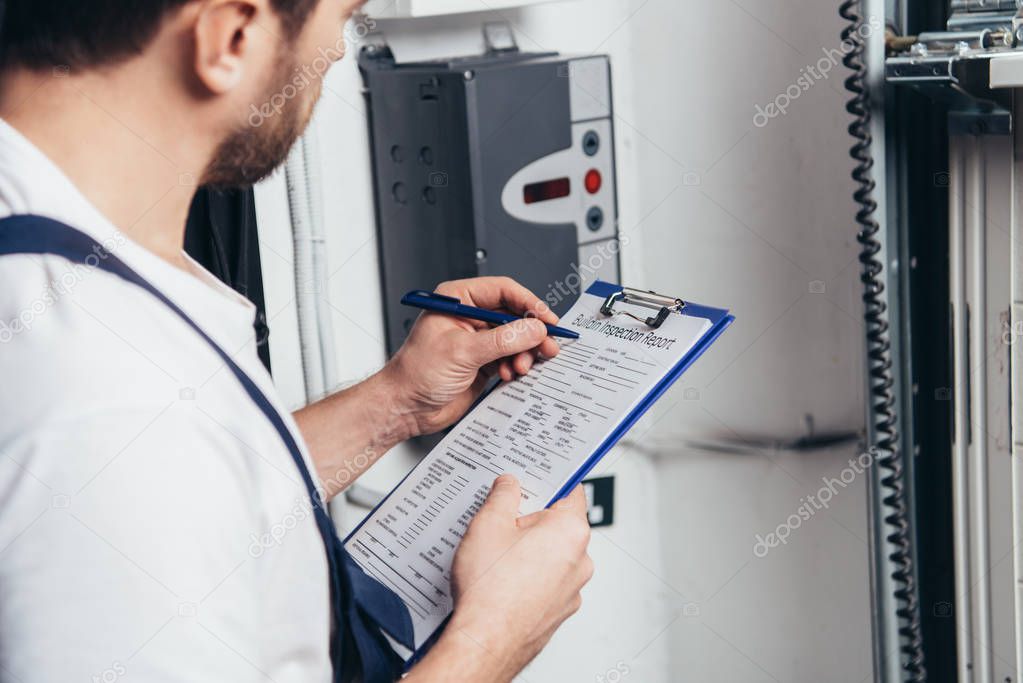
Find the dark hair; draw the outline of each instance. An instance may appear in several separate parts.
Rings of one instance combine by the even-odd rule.
[[[158,32],[161,23],[168,13],[187,4],[190,0],[0,0],[0,61],[6,65],[17,65],[33,69],[54,67],[83,68],[107,65],[142,53]],[[271,4],[281,18],[287,38],[298,34],[318,0],[271,0]]]

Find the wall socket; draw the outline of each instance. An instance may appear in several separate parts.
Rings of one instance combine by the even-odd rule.
[[[597,527],[610,526],[614,520],[614,476],[606,476],[583,480],[582,484],[587,501],[588,516],[590,527]]]

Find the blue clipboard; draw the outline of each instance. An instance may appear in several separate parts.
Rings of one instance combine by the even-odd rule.
[[[608,453],[649,409],[721,335],[736,319],[726,310],[673,299],[680,304],[680,309],[666,314],[704,318],[712,324],[703,336],[675,366],[671,368],[654,388],[614,430],[544,507],[549,507],[572,491],[604,456]],[[627,291],[623,286],[596,280],[585,293],[607,300],[614,295]],[[443,632],[447,624],[446,619],[438,628],[406,662],[406,671],[419,661],[430,649]],[[355,528],[343,541],[346,545],[390,495],[390,492]],[[419,467],[418,463],[394,488],[398,488]]]
[[[584,463],[574,476],[556,494],[546,507],[551,505],[569,494],[649,409],[720,336],[735,319],[727,310],[709,307],[687,302],[682,312],[673,314],[704,318],[710,321],[711,327],[693,347],[662,379],[655,387],[617,427],[613,432]],[[605,298],[622,291],[624,287],[598,280],[586,290],[587,294]]]

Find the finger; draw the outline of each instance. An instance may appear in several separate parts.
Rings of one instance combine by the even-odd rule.
[[[577,485],[566,497],[556,502],[551,509],[576,513],[586,514],[587,510],[587,503],[584,491],[582,485]]]
[[[512,362],[512,366],[519,375],[527,375],[535,360],[533,353],[529,351],[519,353],[515,356]]]
[[[536,320],[525,319],[515,321],[491,330],[481,331],[471,335],[464,335],[464,351],[472,362],[481,367],[498,359],[510,357],[538,346],[547,337],[546,329],[543,324]]]
[[[518,481],[513,475],[505,474],[495,479],[488,496],[482,508],[513,519],[518,517],[519,508],[521,497],[521,489]]]
[[[548,334],[548,336],[543,339],[538,346],[531,350],[535,360],[538,354],[539,355],[546,358],[552,358],[560,353],[561,348],[557,340]]]
[[[445,320],[454,321],[477,330],[488,329],[492,326],[485,322],[471,318],[449,315],[445,313],[438,313],[426,311],[420,316],[428,316]],[[459,284],[466,281],[456,281],[440,283],[435,289],[436,293],[456,298],[467,304],[471,304],[464,290],[459,287]]]
[[[466,299],[471,300],[471,305],[487,308],[504,307],[513,312],[520,315],[528,314],[550,324],[557,324],[558,318],[548,306],[528,289],[511,278],[505,277],[482,277],[445,283],[437,288],[444,287],[446,291],[441,293],[462,298],[465,303],[470,303]],[[447,293],[454,290],[454,294]]]
[[[587,553],[579,564],[578,569],[579,577],[581,581],[581,585],[584,585],[592,579],[595,571],[595,566],[591,556]]]
[[[502,380],[502,381],[509,382],[515,378],[515,373],[509,360],[501,360],[499,366],[499,374]]]
[[[561,347],[554,337],[548,337],[541,342],[537,350],[542,357],[547,358],[553,358],[561,352]]]
[[[527,529],[532,527],[541,522],[547,512],[546,510],[540,510],[529,514],[519,517],[517,523],[520,529]]]
[[[548,336],[535,351],[540,353],[545,357],[551,358],[555,356],[560,352],[561,348],[555,338]],[[520,315],[517,312],[504,307],[500,307],[495,309],[498,312],[514,316]],[[478,329],[488,327],[486,323],[481,323],[476,326]],[[522,317],[537,317],[531,314],[527,314]]]

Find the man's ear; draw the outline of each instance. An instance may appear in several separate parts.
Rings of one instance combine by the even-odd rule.
[[[242,81],[246,66],[250,67],[254,40],[258,43],[264,36],[253,35],[260,30],[256,22],[259,13],[267,11],[266,3],[261,0],[208,0],[200,4],[194,26],[195,69],[198,80],[213,94],[224,94],[234,89]]]

